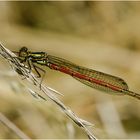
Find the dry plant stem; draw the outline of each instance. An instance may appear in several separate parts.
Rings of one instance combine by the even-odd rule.
[[[29,72],[29,71],[26,66],[25,66],[19,62],[14,53],[13,53],[9,50],[6,48],[0,43],[0,53],[2,57],[6,59],[18,74],[24,76],[25,78],[26,79],[31,82],[37,87],[38,87],[38,89],[40,88],[41,92],[45,95],[47,95],[49,99],[53,101],[56,105],[58,105],[65,114],[72,120],[81,128],[84,130],[87,135],[89,139],[93,139],[96,140],[96,138],[88,128],[88,126],[92,126],[92,124],[86,121],[81,119],[77,116],[76,116],[74,112],[73,112],[60,101],[54,93],[60,93],[43,84],[41,85],[41,89],[40,86],[40,80],[37,78],[36,77],[32,72]],[[34,91],[35,93],[37,92],[35,91]],[[30,89],[33,90],[35,89]]]
[[[19,138],[24,139],[31,139],[24,133],[22,132],[24,131],[22,131],[13,123],[4,115],[0,112],[0,122],[1,122],[14,132],[15,132],[15,133]]]

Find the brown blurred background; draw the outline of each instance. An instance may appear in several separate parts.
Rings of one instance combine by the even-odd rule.
[[[86,1],[80,2],[51,2],[0,2],[0,40],[7,48],[18,51],[21,46],[26,46],[33,51],[45,51],[52,55],[64,58],[77,64],[90,68],[121,77],[128,83],[130,90],[140,93],[140,9],[140,2],[90,2]],[[46,76],[44,83],[64,94],[64,97],[59,98],[68,106],[81,118],[91,122],[94,124],[93,133],[98,138],[125,138],[140,139],[140,101],[127,96],[110,95],[91,88],[84,85],[67,75],[45,68],[46,72]],[[87,138],[83,131],[67,118],[54,103],[48,100],[45,104],[43,101],[37,100],[27,93],[27,87],[23,85],[24,80],[22,80],[16,73],[12,71],[11,67],[1,58],[0,61],[0,112],[4,115],[24,133],[31,138],[70,138],[74,139],[81,138]],[[0,121],[0,138],[19,138],[15,132],[14,132]]]

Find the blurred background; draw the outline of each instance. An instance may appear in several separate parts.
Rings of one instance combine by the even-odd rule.
[[[90,1],[64,2],[53,2],[49,1],[43,2],[4,2],[0,2],[0,40],[7,49],[18,51],[22,46],[26,46],[32,51],[44,51],[48,53],[71,61],[79,65],[121,77],[128,83],[130,90],[140,93],[140,9],[140,2],[94,2]],[[81,118],[89,121],[94,124],[92,131],[97,138],[110,138],[114,139],[119,138],[124,139],[129,138],[133,139],[140,138],[140,101],[134,98],[127,96],[119,96],[105,93],[91,88],[77,81],[71,77],[65,74],[45,68],[46,72],[46,76],[43,82],[50,86],[52,88],[64,94],[64,97],[58,97]],[[46,102],[34,99],[27,91],[27,87],[23,84],[23,80],[15,73],[4,59],[0,58],[0,138],[5,139],[19,138],[18,133],[12,131],[8,126],[3,123],[2,119],[7,118],[7,122],[11,123],[21,130],[27,138],[36,138],[40,139],[55,138],[69,138],[74,139],[83,138],[87,138],[86,134],[70,120],[65,115],[56,105],[49,100]]]

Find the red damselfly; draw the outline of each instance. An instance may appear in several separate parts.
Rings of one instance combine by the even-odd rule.
[[[30,72],[32,67],[36,72],[38,77],[41,77],[41,75],[39,72],[40,69],[45,75],[45,70],[44,70],[35,64],[37,64],[48,67],[51,69],[59,71],[67,74],[70,75],[77,80],[78,80],[84,84],[96,89],[101,90],[106,92],[111,93],[122,95],[127,95],[135,97],[135,98],[140,99],[140,94],[135,93],[129,90],[127,83],[122,79],[118,77],[108,74],[94,70],[80,66],[77,65],[69,61],[55,56],[49,55],[45,52],[34,52],[28,51],[28,49],[29,48],[23,47],[18,51],[20,52],[13,52],[18,54],[18,59],[19,59],[21,63],[27,62],[28,66],[28,70],[29,68]]]

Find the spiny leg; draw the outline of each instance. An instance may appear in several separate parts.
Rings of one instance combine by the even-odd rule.
[[[29,74],[31,71],[33,63],[31,58],[28,58],[27,61],[28,68],[29,70]]]
[[[40,89],[41,89],[41,85],[45,75],[45,70],[44,70],[37,66],[33,63],[31,58],[29,58],[25,61],[27,61],[28,69],[30,74],[32,67],[34,69],[37,74],[37,77],[40,78],[41,76],[41,75],[37,69],[41,70],[44,74],[43,75],[41,79],[40,85]],[[35,83],[34,82],[34,84],[35,84]]]
[[[43,75],[40,82],[40,88],[41,90],[41,85],[46,73],[46,71],[32,63],[32,65],[34,69],[38,75],[38,79],[39,77],[40,79],[41,75],[37,69],[41,70],[43,73]]]
[[[25,61],[27,62],[27,67],[25,67],[29,70],[28,74],[29,72],[30,74],[33,67],[35,70],[36,72],[36,69],[34,68],[33,64],[32,60],[33,59],[29,58]],[[35,81],[34,84],[35,85],[36,85]],[[38,74],[38,73],[37,72],[37,74]]]

